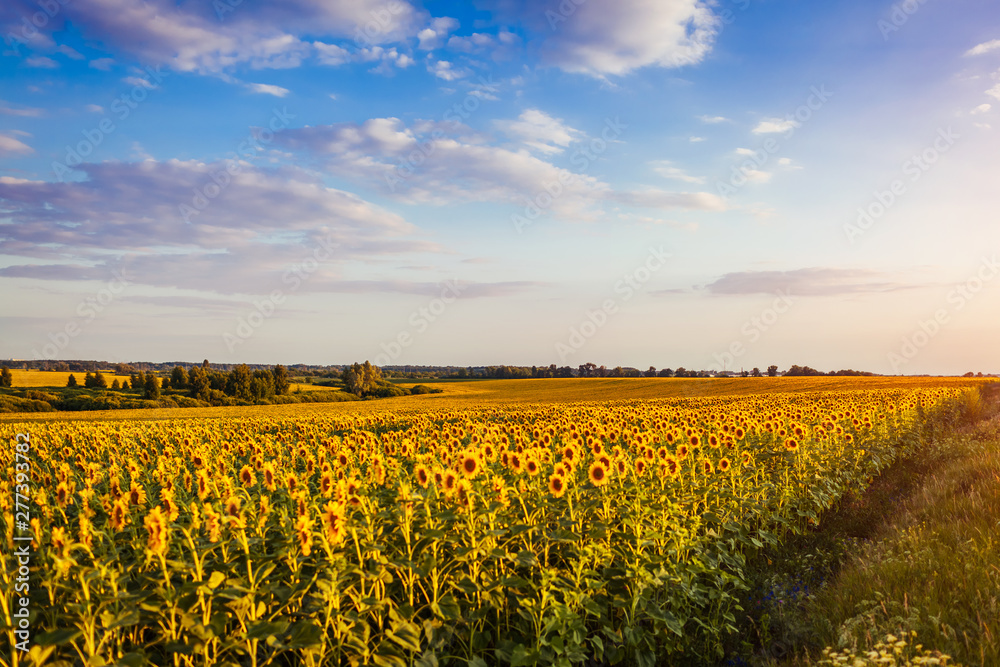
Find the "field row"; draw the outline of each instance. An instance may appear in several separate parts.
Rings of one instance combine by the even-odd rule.
[[[417,411],[329,414],[309,416],[31,424],[31,524],[37,537],[32,583],[34,626],[50,659],[163,664],[431,665],[441,663],[571,664],[591,659],[652,665],[657,660],[700,662],[717,658],[723,636],[733,630],[745,554],[810,523],[848,489],[858,489],[941,421],[962,392],[957,387],[779,394],[760,396]],[[13,548],[14,451],[8,453],[0,493],[7,546]],[[2,433],[11,443],[19,427],[9,423]]]

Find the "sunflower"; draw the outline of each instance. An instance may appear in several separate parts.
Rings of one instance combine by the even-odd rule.
[[[197,494],[200,500],[204,501],[208,494],[210,487],[208,473],[205,469],[199,469],[197,472],[197,483],[198,489]]]
[[[424,488],[427,488],[431,478],[430,472],[425,464],[418,464],[415,468],[414,472],[419,485]]]
[[[303,556],[310,556],[313,541],[312,528],[315,522],[306,515],[300,515],[295,523],[295,528],[301,552]]]
[[[677,459],[673,457],[668,457],[664,463],[665,469],[667,474],[672,477],[677,475],[680,471],[680,465]]]
[[[240,471],[240,480],[244,487],[248,488],[252,486],[256,483],[256,477],[251,467],[245,464]]]
[[[794,439],[790,438],[785,441],[784,446],[787,451],[796,451],[799,447],[799,443]]]
[[[714,471],[714,467],[711,461],[707,459],[703,459],[702,464],[705,475],[711,475]]]
[[[635,460],[634,466],[636,477],[642,477],[645,473],[647,464],[645,459],[641,458]]]
[[[522,473],[522,459],[520,454],[515,453],[510,456],[510,467],[513,472],[517,474]]]
[[[566,487],[564,478],[560,475],[556,474],[552,474],[549,478],[548,488],[553,497],[560,497],[565,493]]]
[[[345,505],[342,503],[331,501],[324,506],[321,518],[323,529],[323,534],[330,546],[336,546],[341,543],[346,533]]]
[[[723,458],[718,462],[717,467],[720,472],[726,472],[731,468],[731,464],[728,458]]]
[[[479,458],[474,452],[466,451],[461,455],[459,463],[459,471],[468,479],[474,478],[480,469],[480,463]]]
[[[222,524],[221,520],[222,518],[214,509],[211,505],[206,503],[204,506],[204,511],[206,522],[206,528],[208,532],[210,542],[214,543],[219,541],[221,534]]]
[[[92,524],[88,517],[81,515],[80,517],[78,531],[78,541],[84,545],[89,549],[92,549],[93,545]]]
[[[751,460],[751,456],[749,452],[744,452],[742,455],[743,464],[748,466]]]
[[[332,471],[326,470],[321,474],[320,485],[320,491],[324,498],[329,498],[333,491],[334,487]]]
[[[289,491],[294,492],[298,485],[298,478],[294,472],[288,472],[285,476],[285,484]]]
[[[154,507],[147,515],[144,520],[145,528],[149,534],[147,544],[150,551],[159,556],[165,555],[169,544],[169,531],[167,523],[167,518],[163,513],[160,507]]]
[[[524,466],[526,471],[532,476],[536,476],[540,471],[539,465],[537,459],[533,457],[526,458]]]
[[[686,445],[682,444],[677,449],[675,453],[678,459],[682,460],[686,458],[689,453],[689,449]]]
[[[616,459],[615,467],[618,475],[620,476],[624,476],[628,469],[626,461],[622,458]]]
[[[608,480],[608,471],[602,464],[600,461],[596,461],[589,466],[588,477],[593,485],[599,487],[605,485]]]
[[[225,511],[226,515],[232,517],[240,515],[241,505],[241,499],[237,496],[233,495],[228,497],[225,503]]]
[[[50,539],[52,548],[58,553],[60,557],[65,557],[65,553],[69,545],[66,535],[65,528],[61,527],[54,527],[51,532]]]
[[[115,501],[110,514],[110,524],[115,531],[120,531],[129,523],[129,513],[126,505],[120,499]]]
[[[272,462],[269,461],[264,464],[263,470],[264,474],[264,484],[266,489],[273,492],[276,488],[275,474],[275,470]]]
[[[56,501],[60,508],[64,509],[71,501],[72,490],[68,484],[64,481],[61,481],[58,485],[56,491]]]
[[[450,495],[454,492],[458,479],[456,475],[453,471],[449,470],[444,474],[443,485],[446,494]]]

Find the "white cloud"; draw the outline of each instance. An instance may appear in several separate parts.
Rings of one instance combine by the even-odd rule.
[[[704,137],[695,136],[691,136],[690,138],[689,136],[689,142],[694,143],[698,143],[702,142],[706,140]]]
[[[73,48],[66,45],[62,45],[58,48],[58,52],[59,52],[67,56],[72,59],[77,60],[82,60],[86,58]]]
[[[447,81],[453,81],[467,76],[470,74],[469,70],[462,68],[455,68],[450,61],[440,60],[428,62],[428,71],[441,79]]]
[[[560,184],[561,191],[546,207],[546,212],[558,217],[571,220],[594,219],[602,202],[615,202],[633,206],[667,209],[682,208],[722,210],[725,204],[711,193],[678,193],[655,189],[635,191],[617,191],[593,176],[569,172],[529,153],[487,144],[482,134],[468,137],[469,129],[463,126],[422,121],[408,128],[397,118],[377,118],[359,124],[347,123],[336,125],[288,129],[275,134],[275,142],[287,149],[309,151],[320,157],[330,173],[380,189],[388,195],[405,202],[441,205],[472,201],[491,201],[512,205],[518,211],[543,193],[545,184]]]
[[[408,238],[416,229],[402,218],[348,192],[331,188],[299,170],[265,170],[246,163],[209,205],[189,214],[189,222],[184,220],[179,205],[192,203],[192,193],[212,182],[212,175],[226,171],[225,162],[165,161],[146,160],[138,163],[121,162],[80,165],[85,180],[61,183],[0,177],[0,199],[19,202],[0,224],[0,253],[58,262],[47,266],[6,266],[0,275],[71,279],[84,266],[108,262],[109,254],[137,256],[128,269],[136,283],[231,293],[265,293],[282,286],[281,278],[291,264],[310,258],[322,237],[338,243],[331,265],[315,272],[303,288],[322,292],[336,289],[337,266],[345,261],[414,252],[440,251],[436,245]]]
[[[799,123],[790,119],[768,118],[763,120],[751,131],[755,134],[785,133],[801,126]]]
[[[28,155],[34,153],[34,150],[29,146],[9,135],[0,134],[0,156],[23,155]]]
[[[977,115],[986,113],[990,111],[992,107],[989,103],[985,103],[978,106],[971,110],[970,115]]]
[[[122,78],[122,82],[132,86],[139,86],[149,88],[156,88],[156,86],[147,79],[145,78],[134,76],[131,76]]]
[[[246,87],[253,92],[261,94],[266,94],[282,98],[289,94],[290,90],[279,86],[267,84],[253,83],[247,83]]]
[[[29,67],[40,68],[58,68],[59,64],[53,59],[43,56],[28,57],[25,62]]]
[[[617,0],[613,2],[568,2],[557,0],[547,0],[540,2],[526,3],[521,15],[534,17],[534,28],[545,36],[541,41],[541,53],[544,62],[570,72],[577,72],[600,77],[606,75],[623,75],[645,66],[678,67],[700,63],[710,50],[717,30],[717,20],[707,5],[697,0]]]
[[[1000,49],[1000,39],[998,39],[979,44],[968,51],[964,55],[968,57],[982,55],[995,50]]]
[[[663,160],[661,161],[655,161],[651,163],[654,172],[668,179],[677,180],[689,183],[701,184],[705,182],[704,177],[695,177],[688,174],[682,169],[674,166],[670,161]]]
[[[338,66],[350,62],[352,58],[351,53],[346,49],[334,44],[326,44],[318,41],[312,43],[318,53],[318,60],[322,65]]]
[[[562,119],[553,118],[544,112],[537,109],[528,109],[520,114],[517,121],[495,121],[495,125],[504,133],[528,146],[546,154],[555,154],[560,153],[573,142],[585,137],[584,133],[565,124]]]
[[[1000,101],[1000,84],[998,84],[991,89],[986,91],[986,94],[991,96]]]
[[[224,3],[179,3],[174,0],[96,0],[62,4],[60,16],[79,27],[84,38],[105,44],[109,51],[125,54],[131,60],[164,65],[178,71],[209,73],[219,73],[242,65],[253,69],[297,67],[314,49],[301,37],[351,39],[367,47],[402,41],[415,36],[421,26],[427,24],[427,12],[415,8],[405,0],[361,0],[341,1],[319,0],[288,0],[278,3],[243,3],[237,7]],[[23,6],[22,15],[29,15],[38,8],[25,0],[7,0]],[[62,21],[51,21],[39,33],[51,42],[49,35]]]
[[[105,109],[101,106],[96,104],[88,104],[83,108],[87,111],[93,113],[103,113]]]
[[[106,57],[107,58],[100,58],[90,61],[89,67],[103,71],[109,71],[111,67],[115,62],[114,59]]]
[[[717,124],[725,122],[730,122],[728,118],[721,116],[714,116],[702,115],[697,118],[704,123],[709,124]]]
[[[432,20],[430,26],[417,33],[418,42],[418,48],[422,50],[432,50],[441,46],[444,42],[444,38],[453,31],[459,27],[459,23],[456,19],[448,17],[439,17]]]
[[[43,109],[39,108],[28,107],[20,105],[12,105],[1,100],[0,101],[0,114],[21,117],[40,117],[45,113]]]

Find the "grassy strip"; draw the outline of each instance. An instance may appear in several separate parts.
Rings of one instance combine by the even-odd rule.
[[[776,550],[758,555],[751,565],[754,574],[745,601],[744,631],[730,648],[730,665],[813,665],[938,664],[924,661],[945,654],[965,665],[1000,665],[1000,393],[995,386],[982,388],[983,401],[969,400],[966,423],[930,440],[920,455],[895,463],[861,494],[848,496],[821,520],[821,528],[790,539]],[[824,647],[832,647],[839,654],[824,656]]]

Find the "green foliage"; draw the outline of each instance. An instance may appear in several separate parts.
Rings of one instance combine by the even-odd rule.
[[[0,387],[4,387],[8,388],[13,386],[13,376],[10,370],[7,366],[3,366],[0,370]]]
[[[74,388],[78,386],[78,382],[75,376],[71,373],[67,381],[67,388]]]

